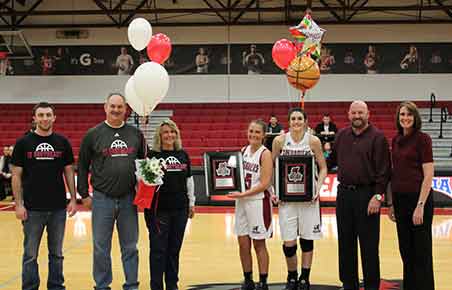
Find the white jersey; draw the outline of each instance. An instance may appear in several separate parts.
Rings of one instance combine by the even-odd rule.
[[[313,151],[311,149],[310,145],[311,135],[307,131],[304,135],[302,140],[298,143],[295,142],[291,136],[290,132],[285,133],[285,139],[284,144],[281,151],[281,155],[313,155]]]
[[[296,143],[291,136],[290,132],[286,132],[288,133],[285,133],[285,138],[283,146],[281,151],[281,155],[287,156],[294,155],[310,155],[314,156],[314,154],[311,148],[310,143],[311,139],[313,135],[307,132],[306,131],[302,139],[299,143]],[[318,163],[314,162],[314,174],[315,180],[316,182],[318,175],[317,164]]]
[[[256,194],[242,198],[236,199],[234,229],[234,233],[239,236],[248,236],[252,239],[256,239],[258,240],[271,238],[273,230],[272,221],[272,204],[268,190]],[[261,160],[263,152],[266,150],[265,146],[261,146],[256,152],[252,153],[251,150],[251,146],[247,146],[243,152],[243,166],[245,177],[245,184],[246,190],[256,186],[261,182],[260,178],[261,170]]]
[[[253,153],[251,151],[251,147],[249,144],[243,152],[243,165],[245,180],[245,186],[247,190],[256,186],[261,182],[260,178],[261,170],[261,161],[262,153],[267,150],[265,146],[262,145],[258,150]],[[261,192],[250,196],[245,197],[245,199],[263,199],[265,195],[265,192]]]
[[[279,218],[281,237],[283,241],[291,241],[295,240],[299,237],[310,240],[316,240],[322,238],[319,200],[315,202],[284,202],[279,205]],[[306,131],[302,139],[299,143],[295,143],[289,132],[285,134],[285,140],[281,151],[281,155],[314,155],[310,145],[312,135]],[[314,162],[315,179],[317,179],[317,164]]]

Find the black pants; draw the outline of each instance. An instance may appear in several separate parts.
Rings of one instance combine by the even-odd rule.
[[[433,201],[432,194],[430,194],[424,206],[424,217],[422,225],[414,225],[412,220],[413,214],[418,202],[419,193],[406,194],[394,193],[394,199],[393,201],[396,219],[400,253],[403,263],[403,290],[415,290],[419,289],[426,290],[434,290],[434,285],[433,262],[432,253],[432,230],[433,208]]]
[[[357,242],[359,238],[361,253],[361,261],[363,270],[365,290],[378,290],[380,282],[379,255],[380,214],[367,215],[368,204],[370,200],[375,193],[374,188],[365,186],[352,189],[339,185],[337,199],[336,212],[338,233],[339,255],[339,274],[345,290],[359,290],[358,263],[358,254],[357,252],[358,246]]]
[[[179,255],[183,240],[186,225],[188,218],[188,210],[184,209],[167,211],[159,210],[155,213],[145,209],[145,219],[149,233],[150,245],[150,260],[151,290],[163,290],[163,277],[165,273],[165,280],[166,290],[171,290],[178,289]]]
[[[6,198],[6,194],[5,189],[4,181],[0,178],[0,201]]]

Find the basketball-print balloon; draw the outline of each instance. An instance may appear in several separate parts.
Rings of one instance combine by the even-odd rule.
[[[289,65],[286,71],[288,81],[291,85],[297,89],[304,91],[310,89],[316,85],[319,80],[320,76],[320,72],[318,64],[311,58],[305,55],[300,57],[295,57]]]

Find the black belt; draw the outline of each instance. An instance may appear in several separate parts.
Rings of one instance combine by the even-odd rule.
[[[375,184],[369,184],[365,185],[361,184],[344,184],[340,183],[338,186],[339,188],[352,191],[356,191],[362,189],[370,188],[375,186]]]

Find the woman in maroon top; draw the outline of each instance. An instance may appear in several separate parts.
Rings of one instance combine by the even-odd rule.
[[[399,248],[403,263],[403,290],[410,290],[417,289],[428,290],[434,289],[433,265],[432,256],[432,237],[433,199],[430,193],[434,171],[432,152],[432,142],[430,136],[421,131],[421,120],[419,112],[415,104],[411,102],[402,102],[398,108],[396,117],[398,133],[392,141],[392,168],[391,191],[388,195],[389,216],[391,220],[396,222],[399,242]]]

